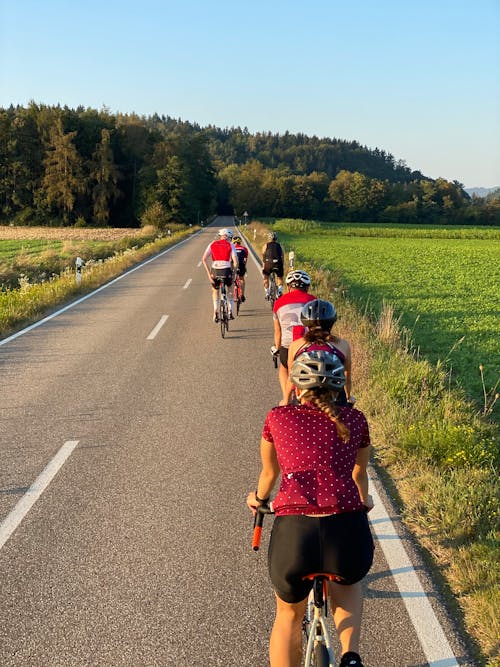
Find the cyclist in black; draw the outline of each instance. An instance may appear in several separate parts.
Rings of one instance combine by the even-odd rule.
[[[268,299],[269,295],[269,276],[272,271],[276,274],[276,281],[278,285],[278,295],[281,296],[283,290],[284,260],[284,255],[282,247],[278,242],[276,233],[270,232],[268,238],[268,242],[263,246],[262,253],[262,269],[263,281],[265,292],[265,298]]]

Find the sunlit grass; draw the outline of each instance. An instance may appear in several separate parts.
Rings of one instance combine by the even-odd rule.
[[[433,560],[440,574],[444,576],[463,614],[464,624],[484,655],[477,665],[500,665],[499,647],[500,589],[499,571],[500,551],[499,499],[500,495],[498,427],[450,379],[450,365],[444,362],[432,363],[414,343],[413,336],[419,322],[411,329],[404,326],[401,315],[380,295],[380,306],[376,313],[360,300],[352,299],[352,291],[337,258],[339,252],[338,239],[325,241],[311,249],[318,227],[301,221],[278,234],[287,251],[294,249],[296,256],[295,266],[310,271],[312,278],[312,292],[333,302],[340,314],[334,330],[350,341],[353,351],[353,393],[358,399],[357,405],[367,415],[374,445],[374,463],[379,470],[385,470],[392,477],[402,508],[402,517]],[[258,251],[265,239],[266,226],[251,222],[250,229],[257,229],[255,245]],[[451,346],[441,354],[444,360],[449,353]],[[476,325],[481,328],[480,313]],[[374,260],[367,257],[366,264]]]

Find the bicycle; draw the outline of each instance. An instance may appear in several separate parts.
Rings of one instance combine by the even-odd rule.
[[[269,278],[269,294],[268,299],[270,302],[272,308],[274,307],[274,303],[279,295],[278,285],[277,285],[275,272],[272,269]]]
[[[221,334],[222,338],[224,338],[227,331],[229,331],[229,305],[227,297],[227,292],[226,285],[222,282],[220,286],[220,297],[219,314],[219,318]]]
[[[240,277],[238,273],[236,273],[234,285],[234,301],[236,308],[236,314],[239,315],[240,306],[242,302],[242,294],[241,281]]]
[[[309,594],[302,626],[304,639],[305,658],[304,667],[335,667],[336,664],[331,633],[327,623],[328,613],[328,604],[327,585],[328,581],[340,581],[340,578],[328,573],[311,573],[303,578],[313,582],[312,588]],[[253,551],[259,551],[262,529],[264,515],[274,513],[271,505],[262,505],[257,508],[254,520],[254,527],[252,545]]]

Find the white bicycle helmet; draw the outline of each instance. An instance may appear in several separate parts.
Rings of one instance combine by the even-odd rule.
[[[223,229],[219,229],[218,234],[221,237],[225,237],[229,240],[231,240],[233,236],[233,232],[230,229],[226,228],[221,228]]]
[[[288,273],[286,277],[286,285],[293,287],[305,287],[311,285],[311,279],[308,273],[302,270],[293,270]]]
[[[338,391],[342,390],[345,384],[345,373],[343,364],[337,356],[331,352],[320,350],[310,351],[298,355],[292,365],[290,373],[290,381],[299,389],[304,390],[308,390],[316,388],[326,388]]]

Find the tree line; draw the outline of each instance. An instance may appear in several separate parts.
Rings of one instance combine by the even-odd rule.
[[[13,106],[0,110],[0,224],[83,225],[130,227],[152,223],[161,228],[173,223],[197,224],[215,212],[239,215],[248,210],[252,216],[309,218],[321,220],[421,222],[459,224],[498,224],[500,220],[500,201],[498,196],[484,200],[469,196],[460,183],[426,177],[384,151],[367,149],[356,142],[294,134],[249,133],[247,129],[206,127],[157,114],[147,117],[79,107],[75,109],[31,103],[28,107]]]

